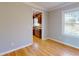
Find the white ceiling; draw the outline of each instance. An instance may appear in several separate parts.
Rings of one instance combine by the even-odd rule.
[[[74,2],[29,2],[31,3],[27,3],[27,4],[32,6],[36,8],[44,10],[49,11],[59,8],[62,8],[60,7],[66,6],[73,3]]]
[[[33,2],[33,4],[35,4],[39,6],[47,9],[52,8],[59,5],[65,3],[63,2]]]

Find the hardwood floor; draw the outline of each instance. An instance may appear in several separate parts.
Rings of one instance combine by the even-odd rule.
[[[42,40],[34,36],[33,39],[34,42],[33,45],[30,46],[19,50],[15,51],[11,53],[9,53],[3,56],[79,56],[79,50],[68,46],[62,44],[54,41],[52,40],[47,39],[49,40]]]

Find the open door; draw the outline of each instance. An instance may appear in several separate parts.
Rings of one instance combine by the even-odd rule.
[[[42,39],[42,12],[36,11],[34,11],[33,14],[33,36],[35,36]]]

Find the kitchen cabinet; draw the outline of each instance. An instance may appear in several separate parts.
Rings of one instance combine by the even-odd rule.
[[[42,35],[41,30],[42,29],[33,29],[33,35],[37,36],[37,37],[41,38]]]

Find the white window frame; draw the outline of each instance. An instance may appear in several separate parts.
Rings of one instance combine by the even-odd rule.
[[[66,12],[71,12],[72,11],[79,10],[79,6],[78,8],[76,8],[65,10],[62,11],[62,35],[69,37],[79,38],[79,36],[78,36],[67,34],[64,33],[65,24],[65,20],[64,16]]]

